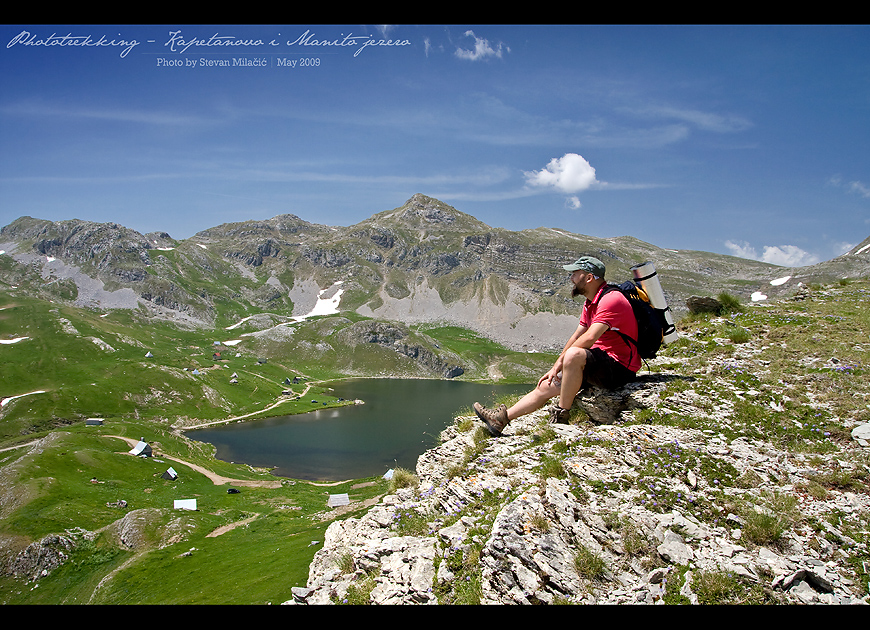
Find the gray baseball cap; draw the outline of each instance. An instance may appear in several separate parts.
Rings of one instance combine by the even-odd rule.
[[[605,272],[605,266],[599,259],[589,256],[582,256],[572,264],[563,266],[564,269],[571,272],[581,270],[591,273],[600,278],[604,278]]]

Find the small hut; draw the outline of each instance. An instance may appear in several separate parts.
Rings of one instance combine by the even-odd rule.
[[[349,505],[349,494],[343,494],[329,495],[328,503],[328,507],[333,507]]]
[[[140,440],[137,444],[129,453],[130,454],[141,457],[152,457],[152,448],[144,440]]]

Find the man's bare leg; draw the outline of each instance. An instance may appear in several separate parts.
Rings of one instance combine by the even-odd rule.
[[[476,402],[474,405],[476,414],[489,426],[492,435],[500,435],[504,427],[510,422],[520,417],[541,409],[553,397],[559,396],[559,406],[566,411],[571,408],[573,402],[583,383],[583,371],[586,365],[587,351],[583,349],[569,349],[564,358],[560,380],[553,381],[543,380],[530,392],[507,410],[502,404],[499,409],[487,410]],[[567,420],[567,412],[557,414],[559,421]]]
[[[583,384],[583,371],[586,365],[587,351],[583,349],[569,349],[565,356],[560,384],[541,383],[532,391],[527,394],[507,410],[507,417],[509,421],[541,409],[552,397],[559,396],[559,406],[565,409],[570,409],[577,394]]]
[[[509,421],[536,411],[541,408],[552,398],[559,394],[560,390],[559,386],[555,385],[551,385],[545,382],[538,386],[533,390],[527,394],[507,410],[507,416]]]
[[[570,409],[576,396],[582,387],[584,371],[586,365],[588,350],[580,348],[571,348],[565,354],[563,364],[561,386],[559,390],[559,406],[563,409]]]

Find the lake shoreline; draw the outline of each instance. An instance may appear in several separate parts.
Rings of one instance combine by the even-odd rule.
[[[283,417],[287,415],[298,415],[296,414],[275,414],[262,416],[258,415],[270,411],[287,402],[294,402],[294,399],[283,398],[261,410],[238,416],[216,420],[211,420],[193,425],[183,425],[173,424],[171,429],[178,434],[182,434],[187,431],[232,423]],[[307,385],[315,383],[320,384],[337,383],[358,380],[418,380],[452,382],[500,386],[525,385],[521,383],[513,383],[495,382],[488,380],[473,380],[447,379],[432,377],[408,376],[351,376],[328,380],[311,382]],[[325,409],[331,409],[343,407],[352,404],[365,404],[365,401],[356,400],[352,401],[345,401],[340,404],[328,404],[321,408],[316,408],[302,412],[298,412],[299,415],[319,411]],[[536,384],[526,384],[531,390]],[[308,389],[298,396],[304,396]]]
[[[269,471],[277,477],[309,481],[331,482],[380,476],[397,467],[413,469],[419,456],[437,444],[439,434],[476,400],[486,400],[498,395],[515,395],[528,390],[530,384],[504,384],[436,379],[382,377],[378,378],[354,377],[334,381],[337,395],[345,399],[343,404],[327,406],[303,413],[220,422],[201,429],[187,427],[182,430],[186,439],[212,444],[215,448],[215,458],[225,462],[242,463]],[[361,406],[353,403],[357,400],[366,401]]]

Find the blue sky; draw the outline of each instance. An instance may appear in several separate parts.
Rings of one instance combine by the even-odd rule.
[[[50,220],[79,219],[118,223],[142,232],[163,231],[180,240],[214,225],[291,213],[312,222],[345,227],[402,204],[416,192],[436,197],[492,226],[516,230],[546,226],[601,237],[632,235],[658,246],[739,255],[785,265],[809,264],[840,255],[870,234],[870,26],[388,25],[4,25],[0,30],[0,226],[26,215]],[[252,65],[219,66],[241,58]]]

